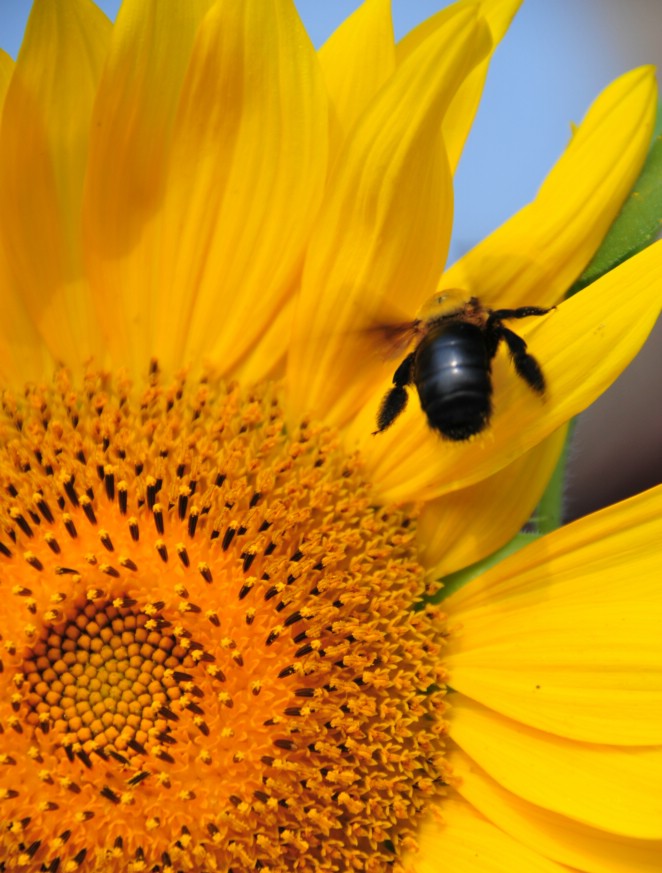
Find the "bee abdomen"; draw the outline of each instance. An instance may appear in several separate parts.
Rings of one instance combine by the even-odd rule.
[[[427,406],[421,404],[431,426],[440,432],[443,437],[455,441],[462,441],[484,430],[489,422],[492,410],[490,396],[479,392],[461,392],[441,401],[437,398]]]
[[[432,329],[420,344],[415,360],[415,381],[422,409],[426,415],[431,426],[447,439],[458,441],[465,440],[485,429],[490,419],[492,410],[491,395],[490,360],[482,331],[476,325],[456,322]]]

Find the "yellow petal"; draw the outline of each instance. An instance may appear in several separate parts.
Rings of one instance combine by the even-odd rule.
[[[445,256],[451,228],[452,190],[447,160],[439,136],[439,121],[459,84],[490,47],[486,28],[472,9],[458,13],[416,50],[386,85],[352,133],[340,158],[308,253],[298,305],[288,372],[295,417],[312,410],[337,424],[354,414],[383,364],[378,358],[361,357],[360,328],[383,317],[390,304],[408,298],[413,311],[429,294]]]
[[[534,805],[516,796],[492,779],[461,751],[455,750],[449,755],[449,761],[458,780],[458,790],[464,799],[491,822],[518,842],[557,862],[588,873],[659,873],[662,842],[658,840],[637,840],[581,825],[572,820]],[[613,780],[608,789],[608,797],[617,794]]]
[[[525,304],[550,305],[558,301],[584,268],[598,247],[636,181],[650,143],[657,107],[657,90],[652,66],[637,68],[619,78],[599,96],[574,134],[567,149],[550,173],[535,200],[464,256],[443,275],[439,288],[462,288],[491,305],[512,306]]]
[[[80,215],[92,106],[111,27],[104,15],[89,0],[38,0],[34,4],[5,102],[0,139],[0,218],[9,266],[19,292],[54,357],[73,366],[93,353],[100,354],[100,331],[83,271],[80,231]]]
[[[453,625],[457,627],[446,659],[451,685],[465,695],[506,716],[549,733],[587,742],[634,746],[662,744],[662,647],[660,643],[662,600],[660,545],[662,538],[662,486],[573,523],[531,544],[475,579],[443,602]]]
[[[568,873],[567,869],[547,859],[540,853],[525,846],[490,823],[465,802],[450,798],[445,800],[438,814],[429,817],[420,829],[417,839],[420,851],[405,860],[406,873],[439,873],[442,869],[455,873]]]
[[[346,134],[360,118],[375,95],[392,74],[395,68],[395,51],[390,0],[365,0],[357,10],[343,22],[319,51],[319,59],[330,102],[342,132]]]
[[[443,122],[443,134],[447,149],[450,166],[455,171],[479,104],[484,84],[492,57],[492,51],[471,73],[461,85],[451,103]],[[480,5],[480,11],[491,29],[494,50],[505,34],[514,16],[523,0],[484,0]],[[469,5],[472,0],[461,0],[461,2],[443,9],[423,22],[400,41],[397,46],[397,59],[400,64],[413,50],[451,15],[456,8]]]
[[[168,368],[206,356],[223,372],[229,372],[243,357],[260,351],[256,344],[293,290],[313,217],[319,205],[326,171],[328,109],[316,55],[290,0],[218,0],[199,29],[175,121],[165,201],[162,211],[158,270],[154,271],[159,303],[155,315],[155,351]],[[287,348],[288,336],[281,337],[282,352]]]
[[[445,495],[426,504],[419,519],[418,528],[421,560],[426,566],[434,568],[434,575],[438,578],[470,565],[489,555],[511,540],[527,521],[541,498],[558,461],[566,439],[567,428],[561,428],[499,472],[473,485]]]
[[[0,236],[0,375],[5,385],[19,385],[38,378],[41,372],[42,358],[37,351],[40,347],[36,330],[22,299],[15,291],[15,283],[10,273],[3,241]],[[0,115],[15,63],[8,54],[0,49]]]
[[[4,386],[20,389],[28,382],[38,381],[48,369],[52,370],[52,362],[40,338],[33,320],[30,315],[21,296],[17,291],[13,277],[10,271],[3,241],[0,237],[0,378]]]
[[[7,387],[13,384],[17,387],[25,383],[39,378],[43,364],[38,333],[21,297],[16,292],[15,283],[11,275],[2,237],[0,238],[0,377]],[[14,68],[14,63],[8,54],[0,49],[0,118],[6,94]]]
[[[149,278],[158,257],[143,239],[162,204],[173,123],[196,31],[214,0],[189,0],[185,3],[164,3],[159,0],[125,0],[117,16],[92,118],[89,167],[84,204],[84,228],[89,275],[103,318],[112,359],[142,373],[153,352],[153,314],[159,304],[158,289]]]
[[[638,352],[657,319],[660,307],[659,278],[662,268],[662,242],[657,242],[562,304],[547,316],[517,323],[516,328],[542,366],[548,385],[544,398],[536,397],[515,373],[504,351],[498,354],[493,367],[495,411],[490,428],[469,442],[457,443],[442,440],[429,429],[412,388],[410,405],[389,430],[371,438],[380,401],[389,384],[385,381],[348,428],[348,444],[359,445],[366,456],[370,474],[384,500],[430,499],[446,492],[471,485],[503,469],[583,409],[606,390]]]
[[[662,836],[662,792],[658,791],[662,778],[662,746],[632,749],[595,743],[581,743],[528,727],[481,705],[460,694],[452,696],[451,736],[463,751],[497,783],[528,802],[595,828],[632,838],[661,840]]]
[[[11,57],[4,51],[0,48],[0,106],[3,105],[6,94],[14,68],[14,63]]]
[[[253,384],[263,379],[279,379],[283,377],[285,365],[285,356],[283,348],[283,338],[289,336],[291,326],[294,303],[293,298],[289,298],[275,316],[271,323],[259,339],[259,355],[253,355],[244,360],[234,371],[233,376],[244,384]]]

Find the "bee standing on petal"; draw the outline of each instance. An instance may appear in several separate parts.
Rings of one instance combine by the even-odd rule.
[[[447,312],[438,313],[409,325],[405,328],[422,336],[416,348],[405,357],[394,373],[393,386],[384,397],[377,416],[377,434],[388,428],[405,408],[408,398],[407,387],[413,384],[417,389],[421,406],[430,426],[447,440],[464,441],[486,429],[492,414],[492,396],[491,363],[502,341],[506,343],[516,372],[536,394],[543,395],[545,388],[545,378],[539,363],[527,350],[527,344],[521,337],[502,323],[507,320],[546,315],[551,309],[533,306],[493,310],[483,306],[475,296]],[[443,295],[435,301],[440,303],[448,300],[448,295]]]

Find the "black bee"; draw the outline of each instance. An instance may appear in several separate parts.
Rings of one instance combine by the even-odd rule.
[[[492,412],[492,398],[491,363],[502,339],[506,344],[517,373],[536,394],[543,395],[545,388],[544,375],[536,359],[527,352],[527,343],[502,323],[506,320],[545,315],[550,309],[533,306],[492,310],[483,306],[475,296],[448,312],[421,319],[396,329],[422,337],[413,351],[400,363],[393,377],[393,386],[384,397],[377,416],[377,434],[389,427],[405,408],[408,399],[407,386],[414,384],[418,391],[421,407],[431,427],[445,439],[463,441],[483,431],[489,423]]]

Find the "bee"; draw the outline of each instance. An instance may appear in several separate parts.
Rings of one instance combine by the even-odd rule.
[[[404,410],[408,399],[407,387],[413,384],[417,389],[421,406],[430,426],[446,440],[464,441],[488,428],[493,409],[491,365],[501,342],[505,342],[517,374],[537,395],[544,395],[545,379],[539,363],[527,350],[527,344],[521,337],[504,325],[503,321],[546,315],[551,309],[534,306],[493,310],[482,305],[478,298],[472,297],[445,312],[419,319],[394,329],[419,338],[416,348],[405,357],[394,373],[392,386],[384,397],[377,415],[377,434],[389,427]],[[449,295],[443,295],[436,303],[446,301]]]

